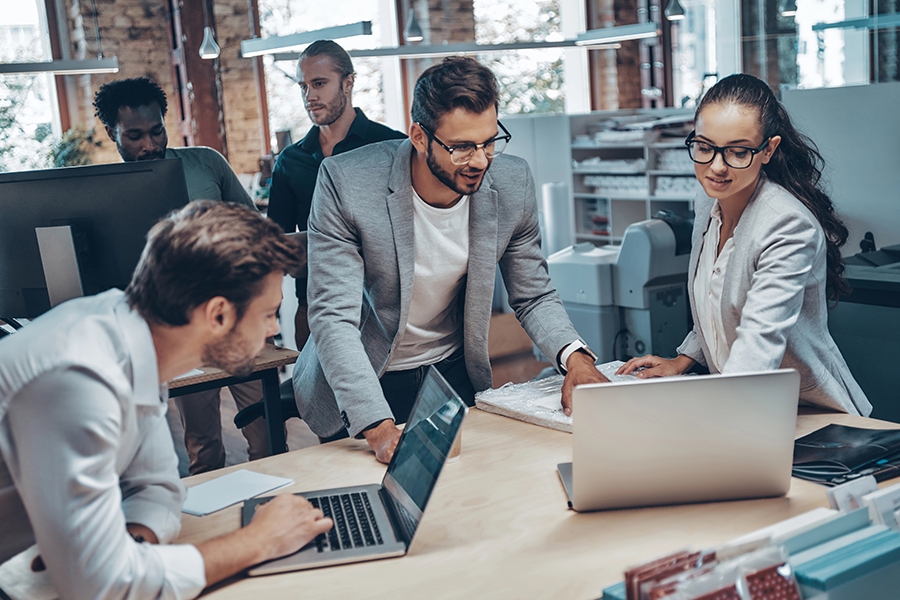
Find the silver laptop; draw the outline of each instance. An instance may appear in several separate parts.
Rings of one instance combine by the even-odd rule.
[[[425,376],[409,419],[403,431],[381,485],[374,484],[299,493],[336,522],[334,527],[294,554],[256,566],[249,571],[249,575],[261,575],[405,555],[415,534],[430,496],[467,412],[467,407],[435,367],[431,367]],[[243,527],[249,523],[258,505],[272,499],[264,496],[246,501],[243,508]]]
[[[780,496],[789,491],[800,381],[799,373],[792,369],[731,375],[689,376],[578,386],[573,392],[573,462],[559,464],[559,473],[573,510],[580,511]]]

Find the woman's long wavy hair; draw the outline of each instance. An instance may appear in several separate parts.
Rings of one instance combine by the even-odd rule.
[[[803,203],[814,215],[823,229],[827,240],[827,272],[826,293],[828,300],[836,303],[840,297],[850,292],[850,287],[844,277],[844,264],[840,251],[848,236],[848,229],[836,213],[831,198],[821,187],[821,179],[824,161],[814,142],[795,128],[787,112],[766,83],[752,75],[736,74],[724,78],[711,88],[701,101],[695,115],[695,120],[706,106],[733,104],[756,110],[764,139],[781,136],[780,144],[763,170],[768,178],[786,189]]]

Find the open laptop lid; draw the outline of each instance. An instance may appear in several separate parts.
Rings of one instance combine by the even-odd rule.
[[[780,496],[789,490],[800,380],[799,373],[791,368],[777,371],[655,379],[579,386],[573,392],[573,507],[578,511],[763,497]]]
[[[431,366],[422,383],[409,419],[402,433],[382,483],[388,508],[394,512],[400,535],[408,545],[412,540],[420,522],[422,515],[466,414],[467,407],[437,369]]]

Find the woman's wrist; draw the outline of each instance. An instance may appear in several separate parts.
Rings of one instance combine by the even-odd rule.
[[[672,361],[674,361],[677,369],[680,373],[684,373],[693,367],[696,361],[687,355],[680,354]]]

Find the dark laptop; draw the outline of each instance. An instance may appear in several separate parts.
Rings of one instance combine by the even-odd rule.
[[[249,575],[260,575],[399,556],[407,553],[429,499],[467,411],[467,407],[435,367],[430,367],[423,381],[410,417],[402,433],[381,485],[366,485],[298,493],[336,522],[334,527],[294,554],[258,565],[249,571]],[[268,501],[273,497],[262,497],[246,501],[243,508],[243,527],[250,522],[257,506]]]

